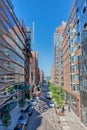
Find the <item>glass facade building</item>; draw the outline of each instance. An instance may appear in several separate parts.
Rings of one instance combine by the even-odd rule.
[[[24,51],[25,45],[26,35],[23,30],[22,26],[18,20],[14,12],[14,9],[12,4],[10,0],[1,0],[0,3],[0,95],[1,97],[3,93],[4,95],[5,93],[4,97],[5,96],[8,94],[7,91],[10,87],[10,90],[14,87],[18,85],[19,86],[20,86],[24,85],[25,79],[25,56]],[[5,110],[1,108],[3,108],[6,104],[6,110],[9,106],[9,110],[11,110],[16,104],[16,102],[14,101],[12,96],[8,96],[5,98],[6,97],[2,98],[0,97],[0,112]],[[10,102],[10,106],[9,104]],[[1,116],[1,112],[0,114]]]
[[[71,10],[69,17],[67,21],[67,23],[66,27],[64,31],[63,38],[64,36],[63,45],[63,53],[64,61],[63,59],[64,65],[64,88],[66,96],[66,99],[69,103],[74,111],[79,117],[81,116],[80,113],[80,81],[79,64],[79,57],[81,54],[81,49],[79,45],[80,43],[79,41],[80,41],[80,36],[79,36],[77,31],[78,25],[78,21],[76,11],[76,2],[75,0]],[[78,42],[78,38],[79,40]]]
[[[25,60],[23,51],[25,44],[24,46],[25,41],[25,37],[17,19],[14,13],[13,7],[10,1],[5,0],[1,0],[3,1],[0,1],[0,89],[4,89],[4,88],[9,86],[10,85],[14,85],[16,83],[20,83],[24,82],[24,60]]]
[[[81,119],[86,126],[87,124],[87,0],[76,0],[76,9],[77,25],[77,30],[76,30],[78,35],[77,40],[77,41],[80,45],[82,51],[82,55],[79,57],[79,61],[80,65],[79,63],[80,77],[80,91],[81,103],[81,107],[80,105],[81,109]]]
[[[64,22],[63,21],[62,25],[57,28],[55,33],[54,36],[54,81],[57,86],[62,86],[63,84],[63,60],[62,45],[63,37],[63,33],[65,26],[66,23]]]
[[[63,56],[64,62],[63,60],[64,66],[64,88],[66,93],[66,97],[75,112],[81,119],[86,125],[87,123],[87,91],[86,93],[87,87],[87,68],[86,64],[87,58],[86,60],[87,50],[87,14],[87,0],[75,0],[70,13],[64,33],[63,38],[64,36],[63,45]],[[71,80],[68,80],[69,79]]]

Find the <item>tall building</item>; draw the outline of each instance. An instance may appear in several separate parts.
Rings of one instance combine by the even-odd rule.
[[[23,32],[18,23],[18,21],[14,13],[12,4],[6,1],[2,0],[1,2],[0,0],[0,67],[0,79],[1,81],[0,85],[0,89],[4,89],[6,87],[15,83],[24,83],[24,55],[23,50],[25,45],[24,44],[25,34],[24,36]]]
[[[63,63],[62,48],[63,34],[63,33],[66,23],[64,22],[62,22],[62,25],[57,28],[55,33],[54,36],[54,80],[55,84],[59,86],[63,85]]]
[[[67,103],[69,103],[71,106],[73,110],[81,119],[84,123],[85,124],[87,125],[87,62],[86,64],[87,60],[87,0],[74,0],[74,2],[69,16],[64,30],[63,31],[62,26],[58,27],[55,33],[54,38],[54,50],[55,55],[54,62],[54,68],[52,66],[52,75],[54,75],[54,81],[56,85],[60,86],[62,85],[65,92],[65,96]],[[53,74],[53,69],[54,69],[54,73]]]
[[[80,78],[80,92],[81,104],[80,108],[81,106],[81,119],[86,126],[87,124],[87,0],[76,0],[76,11],[77,25],[77,29],[76,31],[78,35],[77,41],[79,44],[82,51],[82,54],[79,58],[79,62]]]
[[[65,30],[63,36],[64,36],[63,45],[64,64],[64,89],[66,93],[66,99],[70,102],[73,109],[78,116],[83,120],[87,122],[87,114],[86,116],[87,111],[85,111],[86,103],[87,105],[86,98],[86,93],[85,89],[86,85],[86,61],[85,57],[86,43],[86,37],[87,31],[86,33],[87,21],[87,0],[75,0],[70,13]],[[81,103],[80,101],[81,98]]]
[[[11,93],[11,89],[13,94],[15,92],[14,88],[18,89],[19,88],[25,84],[25,79],[27,79],[27,73],[25,72],[26,60],[25,56],[27,52],[30,52],[30,46],[28,42],[29,38],[27,34],[26,33],[26,29],[22,23],[21,25],[17,18],[14,12],[14,9],[12,4],[10,0],[4,0],[0,1],[0,96],[3,96],[3,98],[0,97],[0,112],[5,112],[3,111],[6,109],[7,109],[11,110],[16,104],[16,100],[12,100],[13,98],[14,97],[10,95],[10,92],[7,96],[9,89]],[[26,49],[26,52],[23,50]],[[29,68],[28,66],[30,65],[27,65],[28,69]],[[1,116],[2,113],[0,113]],[[27,71],[28,73],[28,70]],[[3,94],[5,95],[2,95]]]
[[[31,78],[30,81],[31,79],[30,83],[33,84],[39,84],[39,75],[38,62],[38,53],[34,51],[30,52],[32,53],[31,64],[30,69],[31,67]]]
[[[77,29],[78,23],[76,15],[76,2],[75,0],[73,5],[68,19],[67,22],[66,28],[65,28],[63,36],[64,36],[63,43],[63,56],[64,72],[64,88],[66,95],[66,100],[71,104],[72,108],[76,114],[80,117],[81,117],[80,108],[80,86],[79,73],[80,75],[79,70],[79,57],[81,54],[81,50],[79,46],[79,44],[80,44],[78,40],[79,38],[79,33],[77,33]]]
[[[40,70],[40,84],[43,84],[44,80],[44,74],[43,70]]]
[[[82,55],[79,59],[80,61],[79,60],[80,64],[80,91],[81,103],[81,107],[80,105],[81,109],[81,119],[84,124],[87,125],[87,27],[85,28],[83,28],[83,29],[81,37],[81,41]]]

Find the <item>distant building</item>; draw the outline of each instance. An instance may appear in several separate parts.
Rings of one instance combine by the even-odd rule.
[[[43,70],[40,70],[40,83],[41,85],[44,81],[44,74]]]
[[[54,74],[54,64],[52,65],[51,76],[51,81],[50,79],[51,83],[55,84],[53,83],[55,83],[54,76],[55,72]]]
[[[65,27],[66,23],[64,22],[62,22],[62,25],[58,27],[57,27],[56,31],[54,35],[54,81],[55,85],[59,86],[63,85],[63,59],[62,48],[63,34]]]
[[[45,77],[44,76],[44,80],[48,81],[52,78],[49,76]]]
[[[30,84],[39,84],[39,75],[38,62],[38,53],[33,51],[30,53],[32,53],[32,57],[30,63],[31,64],[30,67],[30,76],[31,74],[30,79]]]

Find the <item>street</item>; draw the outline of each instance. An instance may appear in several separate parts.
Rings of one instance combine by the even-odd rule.
[[[46,95],[47,87],[43,89],[46,91],[42,91],[41,95],[38,99],[37,97],[37,103],[35,107],[34,108],[33,114],[30,116],[29,121],[27,126],[27,130],[87,130],[87,127],[84,126],[80,120],[71,109],[70,113],[67,108],[69,106],[65,105],[65,111],[64,116],[59,116],[58,111],[62,111],[60,110],[62,109],[58,110],[57,108],[57,115],[56,113],[56,109],[54,108],[49,108],[49,100],[46,99]],[[12,129],[16,126],[20,112],[19,106],[17,106],[10,112],[11,116],[11,125],[7,128],[10,130],[14,130]],[[2,126],[0,126],[0,130],[2,130],[5,128]],[[60,120],[60,124],[59,122]]]
[[[31,117],[30,118],[29,123],[27,127],[27,130],[61,130],[60,124],[58,124],[58,116],[56,115],[55,108],[49,108],[48,103],[49,101],[48,100],[44,98],[46,94],[46,92],[42,93],[43,97],[40,97],[37,102],[37,106],[36,104],[35,109]]]

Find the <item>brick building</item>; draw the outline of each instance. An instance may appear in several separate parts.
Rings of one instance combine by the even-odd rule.
[[[64,29],[66,24],[65,22],[62,22],[62,25],[57,28],[55,33],[54,36],[54,83],[58,86],[64,85],[63,84],[63,59],[62,48],[63,34]]]
[[[32,53],[32,57],[30,63],[31,64],[30,67],[30,76],[31,74],[30,78],[31,76],[30,80],[30,84],[36,84],[34,85],[39,84],[40,77],[39,74],[38,61],[38,53],[33,51],[30,53]]]

